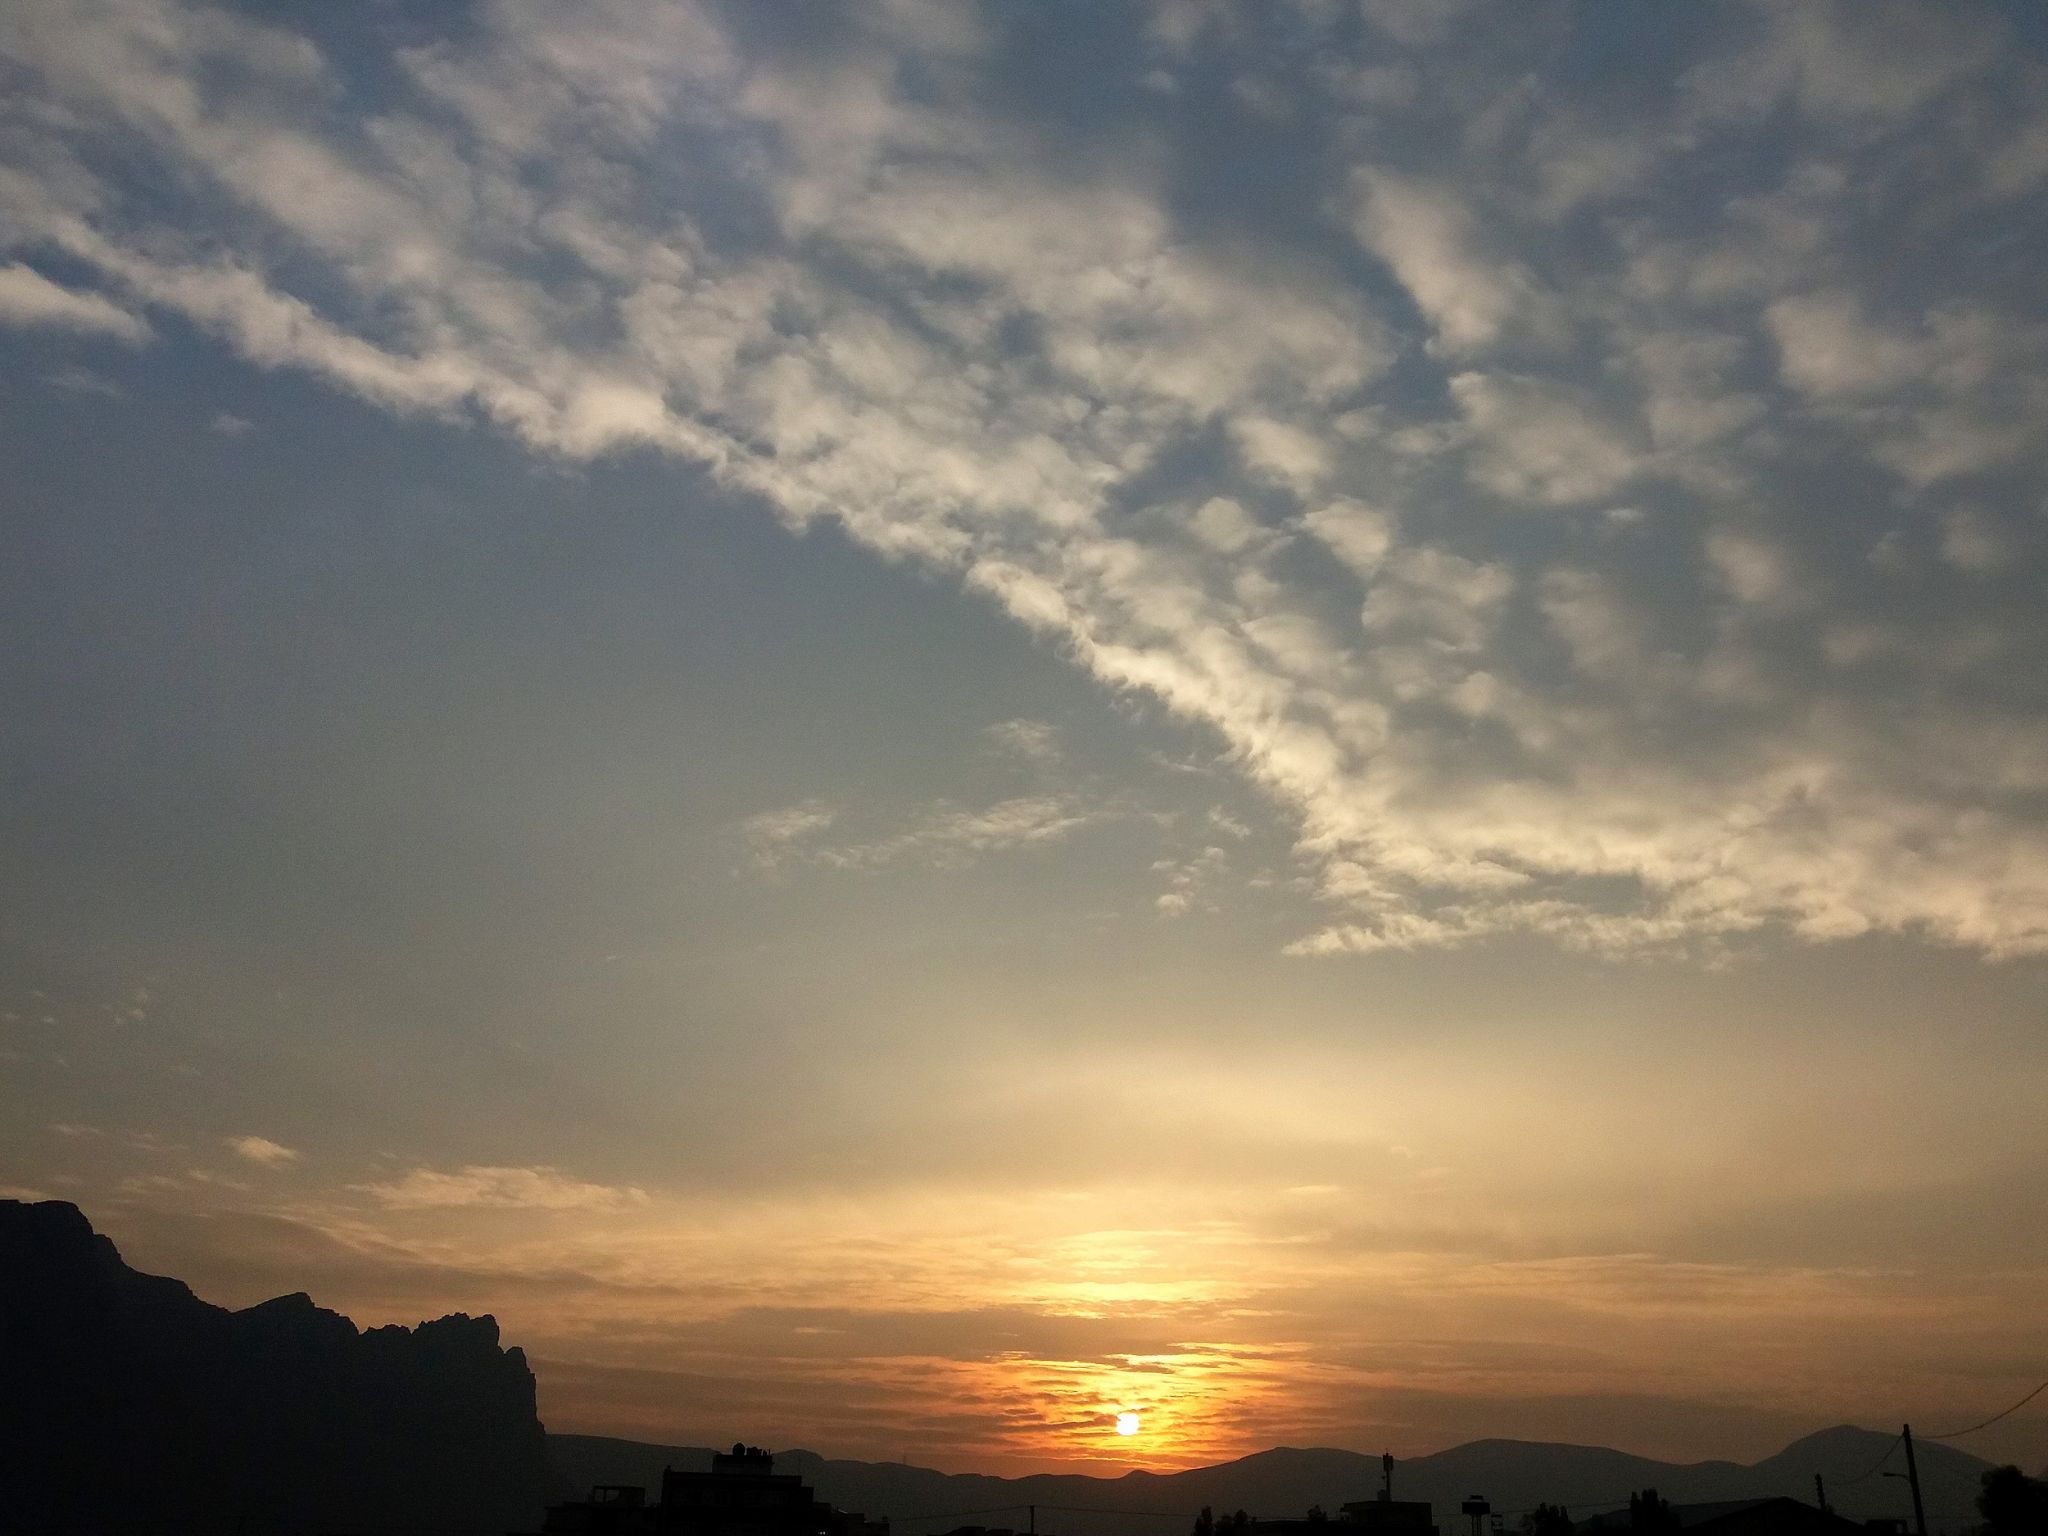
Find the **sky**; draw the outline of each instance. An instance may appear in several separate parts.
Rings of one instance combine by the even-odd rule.
[[[533,1359],[550,1428],[1000,1471],[1190,1466],[1282,1443],[1416,1454],[1487,1435],[1753,1460],[1827,1423],[1964,1425],[2048,1377],[2048,288],[2048,11],[2026,4],[1479,5],[1449,0],[985,4],[519,0],[437,5],[20,0],[0,20],[0,1194],[77,1201],[130,1259],[232,1306],[299,1289],[367,1324],[488,1310]],[[2041,1401],[1962,1447],[2048,1464]]]

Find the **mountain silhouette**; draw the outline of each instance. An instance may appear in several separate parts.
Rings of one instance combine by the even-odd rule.
[[[1212,1466],[1162,1474],[1137,1471],[1117,1477],[1050,1474],[1014,1478],[945,1473],[903,1464],[834,1460],[806,1451],[777,1451],[777,1468],[800,1473],[827,1503],[890,1516],[900,1536],[939,1536],[960,1524],[1024,1526],[1026,1505],[1039,1505],[1038,1530],[1068,1536],[1183,1536],[1196,1510],[1245,1510],[1262,1517],[1299,1517],[1316,1504],[1333,1513],[1346,1501],[1373,1498],[1381,1477],[1380,1457],[1339,1449],[1282,1447]],[[1895,1437],[1891,1434],[1842,1425],[1807,1436],[1755,1465],[1724,1461],[1672,1464],[1605,1448],[1498,1439],[1473,1442],[1396,1463],[1395,1497],[1431,1501],[1444,1531],[1464,1528],[1456,1509],[1466,1494],[1483,1492],[1497,1510],[1514,1513],[1548,1501],[1583,1517],[1626,1503],[1629,1493],[1652,1486],[1674,1504],[1785,1496],[1812,1503],[1816,1471],[1826,1479],[1830,1506],[1853,1520],[1911,1513],[1904,1483],[1868,1474]],[[608,1482],[658,1486],[663,1465],[708,1467],[711,1450],[570,1434],[548,1435],[548,1459],[555,1487],[583,1489]],[[1972,1521],[1979,1477],[1991,1464],[1943,1445],[1915,1443],[1931,1529],[1948,1530]],[[1885,1467],[1903,1471],[1903,1460],[1895,1450]]]
[[[495,1319],[457,1315],[418,1325],[364,1330],[300,1293],[234,1312],[199,1300],[181,1281],[135,1272],[72,1204],[0,1202],[0,1531],[238,1533],[497,1533],[536,1526],[545,1490],[545,1440],[535,1409],[535,1381],[519,1348],[501,1349]]]

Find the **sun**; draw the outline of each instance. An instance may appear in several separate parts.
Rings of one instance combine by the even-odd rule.
[[[1140,1428],[1140,1416],[1137,1412],[1125,1411],[1117,1414],[1115,1420],[1116,1433],[1120,1436],[1128,1437],[1138,1435]]]

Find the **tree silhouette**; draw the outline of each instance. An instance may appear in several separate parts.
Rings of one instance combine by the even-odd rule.
[[[1680,1524],[1670,1505],[1653,1488],[1631,1495],[1629,1510],[1629,1530],[1637,1536],[1663,1536],[1681,1531]]]
[[[1247,1513],[1241,1509],[1218,1520],[1210,1507],[1204,1506],[1194,1521],[1192,1536],[1241,1536],[1248,1531],[1251,1521]]]
[[[2029,1477],[2016,1466],[2009,1465],[1984,1472],[1976,1504],[1985,1521],[1983,1536],[2026,1536],[2048,1530],[2048,1482]]]
[[[1525,1536],[1572,1536],[1575,1525],[1564,1506],[1555,1506],[1544,1503],[1522,1517],[1521,1530]]]

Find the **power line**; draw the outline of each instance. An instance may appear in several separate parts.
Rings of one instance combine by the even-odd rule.
[[[1039,1504],[1039,1508],[1062,1512],[1104,1515],[1126,1515],[1151,1518],[1193,1519],[1194,1515],[1184,1511],[1133,1510]]]
[[[1900,1444],[1903,1437],[1896,1435],[1891,1438],[1884,1451],[1874,1463],[1864,1472],[1838,1483],[1838,1487],[1854,1486],[1875,1475],[1884,1465],[1892,1453]]]
[[[915,1521],[931,1521],[965,1519],[980,1516],[1009,1513],[1030,1508],[1029,1503],[1018,1503],[1010,1505],[964,1511],[924,1515],[892,1516],[892,1523],[905,1523]]]
[[[2048,1381],[2044,1381],[2016,1403],[1989,1418],[1963,1429],[1937,1434],[1923,1435],[1924,1439],[1943,1440],[1957,1438],[1988,1427],[2022,1408],[2048,1388]]]

